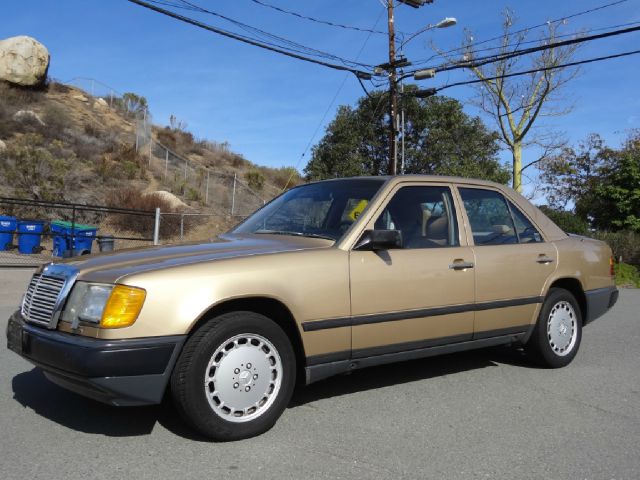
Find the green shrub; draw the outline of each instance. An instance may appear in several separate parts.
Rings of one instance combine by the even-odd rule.
[[[138,174],[139,168],[137,164],[130,161],[126,160],[122,161],[120,165],[123,172],[124,172],[125,178],[132,180],[136,178]]]
[[[587,235],[589,230],[588,223],[572,212],[561,210],[557,210],[547,206],[541,206],[540,209],[546,215],[565,232],[580,235]]]
[[[256,170],[252,170],[245,173],[245,179],[247,180],[249,188],[255,191],[260,191],[264,188],[265,178],[263,174]]]
[[[192,187],[188,187],[186,191],[185,196],[186,200],[191,201],[200,201],[202,196],[199,190],[196,189]]]
[[[150,193],[146,194],[130,187],[129,189],[116,189],[108,194],[106,202],[109,207],[122,208],[155,212],[155,208],[159,208],[163,214],[176,212],[169,201],[156,194]],[[123,230],[136,233],[149,238],[153,235],[155,220],[154,215],[144,216],[121,214],[110,214],[111,223]],[[160,236],[164,239],[180,235],[180,215],[163,215],[160,224]],[[193,225],[193,217],[185,217],[184,228],[185,234]]]
[[[26,198],[61,201],[65,198],[66,183],[70,170],[70,162],[65,158],[54,155],[56,147],[52,142],[48,144],[42,136],[37,134],[25,134],[17,140],[8,145],[6,149],[0,153],[0,163],[7,181],[12,187],[16,195]]]
[[[628,231],[622,231],[618,232],[595,232],[589,236],[604,241],[611,247],[617,262],[622,262],[640,267],[640,234]]]
[[[65,110],[54,104],[50,104],[45,107],[42,117],[42,119],[46,126],[41,128],[42,133],[46,138],[53,139],[62,139],[66,127],[70,120],[67,117]]]
[[[166,128],[161,129],[156,132],[157,138],[159,142],[171,150],[176,150],[177,146],[177,138],[175,133],[168,127],[164,127]]]
[[[616,284],[623,286],[632,286],[636,288],[640,288],[640,271],[635,266],[624,263],[620,263],[615,265]]]
[[[0,81],[0,98],[3,104],[14,108],[14,110],[27,109],[31,106],[37,103],[44,98],[45,87],[21,87],[13,85],[3,81]]]

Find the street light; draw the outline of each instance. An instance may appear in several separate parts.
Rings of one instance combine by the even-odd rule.
[[[425,5],[427,3],[433,3],[434,0],[397,0],[401,3],[403,3],[414,8],[418,8]]]
[[[446,28],[457,25],[457,19],[453,17],[446,17],[435,24],[430,24],[414,33],[407,39],[402,41],[400,45],[400,50],[410,41],[421,34],[427,31],[437,28]]]

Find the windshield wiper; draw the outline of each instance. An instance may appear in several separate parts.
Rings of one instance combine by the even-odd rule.
[[[286,231],[274,230],[261,229],[252,233],[259,234],[268,234],[281,235],[300,236],[305,237],[325,239],[327,240],[336,241],[336,239],[327,235],[318,234],[316,233],[304,232]]]

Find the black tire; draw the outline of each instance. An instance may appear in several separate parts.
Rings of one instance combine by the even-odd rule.
[[[181,415],[191,426],[204,435],[216,441],[230,441],[244,439],[264,433],[272,427],[288,405],[294,389],[296,377],[296,358],[289,338],[277,324],[265,316],[252,312],[239,311],[224,314],[210,320],[195,331],[187,341],[174,369],[171,379],[171,390],[174,402]],[[206,388],[217,390],[213,380],[207,388],[204,381],[214,354],[217,350],[225,345],[231,345],[228,340],[245,335],[255,335],[267,340],[275,349],[281,365],[281,380],[278,388],[262,409],[257,417],[241,422],[227,420],[233,417],[217,410],[215,400],[210,400]],[[235,381],[225,376],[225,382],[220,379],[220,385]],[[222,376],[222,363],[220,363],[220,376]],[[234,390],[238,383],[233,383]],[[237,343],[242,342],[242,337]]]
[[[529,340],[525,346],[525,350],[528,356],[539,365],[549,368],[559,368],[568,365],[577,354],[581,342],[582,332],[582,318],[579,306],[575,298],[569,291],[559,288],[552,288],[546,297],[542,307],[535,327]],[[562,315],[565,319],[556,323],[551,320],[552,311],[556,315]],[[565,329],[563,333],[564,337],[560,334],[560,329]],[[556,338],[560,341],[553,343]]]

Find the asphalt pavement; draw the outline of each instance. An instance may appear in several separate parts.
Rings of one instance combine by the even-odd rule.
[[[38,369],[6,349],[4,338],[0,350],[0,477],[4,479],[201,479],[321,479],[326,478],[401,479],[546,478],[553,479],[639,479],[640,470],[640,290],[623,290],[616,308],[585,329],[580,351],[571,366],[556,370],[536,369],[516,349],[500,348],[439,357],[367,369],[298,389],[290,406],[273,429],[260,437],[232,443],[214,444],[194,434],[182,422],[169,402],[155,407],[114,408],[80,397],[51,384]],[[16,308],[32,271],[0,269],[0,327],[4,336],[7,319]]]

